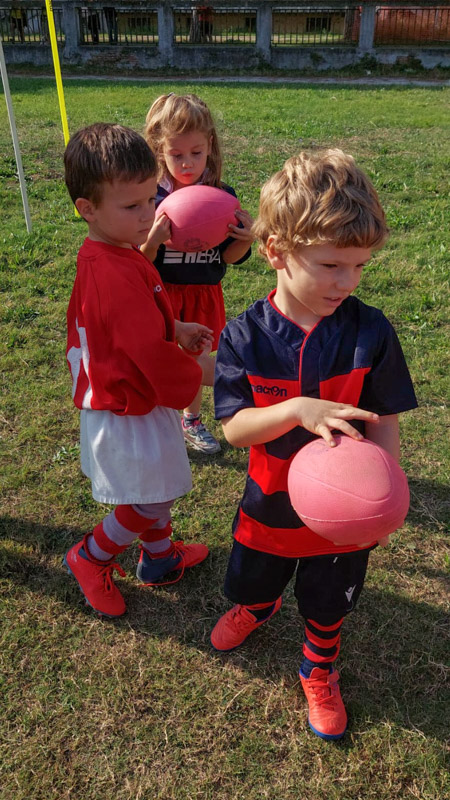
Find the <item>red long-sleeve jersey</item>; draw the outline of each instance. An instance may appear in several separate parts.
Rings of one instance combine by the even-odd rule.
[[[76,406],[81,409],[108,410],[120,415],[141,415],[149,413],[156,405],[177,409],[187,406],[195,397],[201,382],[202,372],[198,364],[176,344],[173,313],[170,302],[157,271],[139,251],[96,242],[87,238],[79,251],[77,262],[77,273],[67,313],[68,340],[66,352],[73,383],[73,398]]]

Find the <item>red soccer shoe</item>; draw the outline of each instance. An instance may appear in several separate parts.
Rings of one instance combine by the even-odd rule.
[[[73,546],[66,554],[63,561],[69,573],[75,577],[88,605],[100,614],[110,617],[117,617],[123,615],[126,610],[124,598],[112,579],[113,570],[117,570],[122,577],[126,574],[122,568],[111,560],[106,562],[96,560],[90,555],[86,545],[86,538],[90,534],[86,534],[82,541]]]
[[[309,678],[304,677],[300,671],[299,675],[303,689],[309,705],[308,723],[312,731],[321,738],[331,740],[338,740],[344,736],[347,726],[347,714],[341,696],[338,683],[340,674],[335,670],[331,673],[327,670],[314,667]]]
[[[280,609],[283,600],[280,596],[274,603],[273,609],[266,618],[259,620],[244,606],[239,604],[235,606],[221,617],[216,624],[212,632],[210,637],[213,648],[219,651],[227,651],[232,650],[240,646],[251,633],[266,622]]]

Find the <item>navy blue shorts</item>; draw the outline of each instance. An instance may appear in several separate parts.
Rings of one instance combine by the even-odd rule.
[[[302,558],[281,557],[254,550],[234,540],[226,575],[224,591],[227,598],[233,602],[248,605],[275,601],[283,592],[295,573],[295,586],[294,591],[300,612],[304,618],[313,620],[325,625],[332,625],[353,610],[363,587],[369,555],[371,548],[338,555],[330,555]]]

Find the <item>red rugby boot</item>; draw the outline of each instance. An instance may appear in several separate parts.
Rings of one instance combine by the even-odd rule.
[[[308,722],[311,729],[316,735],[324,739],[337,740],[344,736],[347,726],[347,716],[338,685],[339,675],[336,669],[331,673],[326,669],[314,667],[309,678],[304,677],[300,671],[299,675],[309,706]]]
[[[250,634],[266,622],[280,609],[282,602],[282,598],[280,597],[274,602],[272,610],[265,619],[259,620],[253,615],[249,609],[240,604],[236,605],[222,616],[215,625],[210,637],[213,648],[219,651],[229,651],[234,649],[241,645]]]
[[[73,546],[65,555],[63,561],[69,573],[75,577],[88,605],[100,614],[110,617],[117,617],[123,615],[127,609],[122,595],[112,579],[113,570],[117,570],[122,577],[126,574],[122,567],[111,560],[105,562],[93,558],[87,549],[86,540],[90,534],[86,534],[82,541]]]

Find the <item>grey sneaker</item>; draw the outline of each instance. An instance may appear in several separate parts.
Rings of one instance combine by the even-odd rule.
[[[191,422],[187,421],[183,416],[182,425],[185,441],[195,449],[207,454],[213,454],[219,452],[221,449],[221,445],[207,429],[202,422],[200,417]]]

